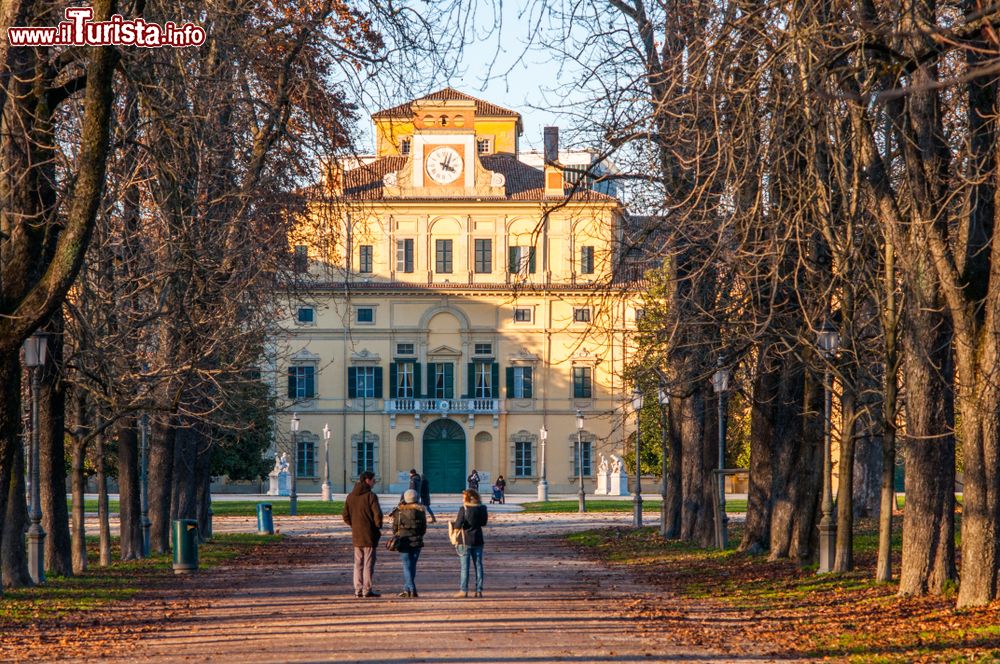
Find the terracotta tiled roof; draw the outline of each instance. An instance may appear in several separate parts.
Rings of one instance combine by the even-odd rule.
[[[434,100],[453,100],[474,101],[476,105],[476,115],[486,116],[520,117],[519,113],[467,94],[450,87],[447,87],[414,100],[408,101],[393,107],[376,112],[372,117],[376,119],[393,117],[400,118],[409,118],[412,114],[411,105],[413,101]]]
[[[504,197],[483,197],[482,200],[504,200],[527,201],[558,200],[564,196],[544,196],[544,171],[524,164],[511,155],[501,154],[479,157],[485,169],[504,174],[506,181]],[[383,200],[383,177],[388,173],[401,170],[407,164],[407,158],[400,156],[387,156],[361,167],[346,172],[344,176],[344,193],[347,198],[358,200]],[[616,201],[614,197],[587,189],[581,188],[574,191],[571,186],[566,186],[565,195],[572,194],[573,201]]]

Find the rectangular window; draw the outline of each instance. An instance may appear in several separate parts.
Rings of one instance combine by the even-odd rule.
[[[359,273],[372,273],[373,269],[373,245],[361,245],[359,248]]]
[[[396,347],[396,355],[413,355],[415,351],[415,346],[411,343],[399,343]]]
[[[412,139],[408,137],[402,139],[400,143],[400,151],[401,155],[406,156],[410,154],[411,150]]]
[[[492,356],[492,344],[488,343],[475,343],[474,346],[474,354],[482,356]]]
[[[356,474],[360,476],[360,474],[366,471],[375,472],[375,444],[367,432],[362,432],[361,440],[357,443],[357,453]]]
[[[573,369],[573,397],[579,399],[588,399],[592,397],[592,368],[588,366],[575,366]]]
[[[453,261],[452,246],[453,240],[435,240],[435,260],[436,272],[442,274],[448,274],[452,273]]]
[[[534,274],[536,271],[536,253],[534,247],[520,246],[511,246],[509,249],[509,261],[508,272],[515,274]]]
[[[532,398],[532,367],[519,366],[512,368],[512,392],[511,397],[517,399],[528,399]]]
[[[374,323],[374,308],[370,307],[358,307],[356,311],[357,321],[359,323]]]
[[[574,322],[591,322],[591,308],[573,308],[573,318]]]
[[[357,398],[374,398],[375,394],[375,367],[356,367],[356,373],[355,394]]]
[[[297,322],[301,324],[310,324],[315,322],[315,310],[311,307],[302,307],[297,309]]]
[[[642,320],[645,314],[645,310],[642,308],[637,308],[635,311],[635,320],[637,323]]]
[[[475,273],[484,274],[492,273],[492,239],[474,239],[474,269]]]
[[[308,269],[308,247],[305,245],[297,245],[294,247],[293,268],[295,272],[306,272]]]
[[[414,362],[398,362],[396,370],[396,392],[397,398],[412,398],[415,396],[414,387]]]
[[[315,366],[307,365],[309,366],[290,366],[288,369],[288,397],[295,400],[308,399],[315,397]]]
[[[531,322],[532,318],[532,312],[531,308],[524,307],[522,308],[514,308],[514,322]]]
[[[492,372],[493,362],[474,362],[474,383],[475,387],[474,398],[493,398]]]
[[[478,154],[490,154],[492,151],[492,143],[490,139],[486,138],[481,138],[476,141]]]
[[[405,273],[414,273],[414,239],[401,239],[397,241],[397,267],[395,271]]]
[[[529,441],[516,441],[514,453],[514,473],[515,477],[531,477],[533,473],[532,443]]]
[[[580,270],[581,274],[594,274],[594,246],[582,246],[580,256]]]
[[[451,363],[438,363],[429,363],[429,390],[432,397],[439,399],[449,399],[454,398],[454,365]]]
[[[580,461],[581,453],[583,462],[582,473],[583,476],[592,476],[592,470],[591,462],[592,456],[592,443],[589,441],[583,441],[579,443],[574,442],[573,447],[573,459],[574,475],[578,476],[581,474],[580,467]]]
[[[295,471],[296,477],[302,478],[317,477],[316,465],[315,442],[306,440],[298,440],[297,445],[296,466]]]

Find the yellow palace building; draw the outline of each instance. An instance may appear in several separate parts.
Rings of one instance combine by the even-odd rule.
[[[423,473],[436,493],[461,491],[472,468],[479,471],[484,493],[501,473],[507,480],[507,493],[537,493],[543,476],[552,492],[575,492],[581,471],[589,494],[600,455],[620,454],[635,417],[627,408],[631,388],[622,379],[628,333],[640,313],[618,273],[624,210],[617,197],[601,192],[602,184],[558,149],[558,130],[546,127],[544,155],[518,153],[523,121],[518,113],[449,88],[374,114],[377,154],[326,164],[329,204],[314,204],[291,238],[306,298],[293,304],[273,363],[282,415],[277,425],[279,451],[291,451],[291,413],[299,419],[292,464],[300,493],[318,490],[327,479],[335,493],[349,490],[362,470],[374,470],[382,492],[405,488],[410,467]]]

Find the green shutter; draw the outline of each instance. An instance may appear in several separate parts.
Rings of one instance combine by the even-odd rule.
[[[427,389],[425,395],[430,398],[436,398],[437,396],[435,389],[436,383],[436,379],[437,363],[428,363]]]
[[[380,400],[383,396],[383,367],[374,367],[374,390],[373,397]]]
[[[421,378],[421,363],[415,362],[413,366],[413,394],[414,398],[420,398],[424,393],[422,389]]]
[[[491,373],[490,398],[497,398],[499,395],[499,364],[494,362],[491,367]]]
[[[523,371],[523,398],[532,398],[532,367],[525,367]]]
[[[532,274],[536,273],[536,252],[535,247],[531,247],[528,249],[529,255],[529,261],[528,272]]]
[[[511,273],[517,273],[519,270],[518,247],[512,245],[509,249],[509,258],[508,271]]]
[[[445,388],[445,398],[451,399],[454,398],[454,365],[451,363],[445,363],[444,366]]]
[[[348,367],[348,398],[352,399],[357,397],[357,367]]]
[[[506,393],[508,398],[514,398],[514,389],[515,391],[514,382],[514,367],[506,367]]]
[[[389,366],[389,399],[396,399],[398,395],[398,369],[397,362],[391,362]]]
[[[470,361],[467,365],[467,388],[465,396],[467,398],[474,398],[476,394],[475,389],[475,363]]]
[[[297,384],[295,371],[295,367],[288,367],[288,397],[291,399],[295,399],[297,395]]]

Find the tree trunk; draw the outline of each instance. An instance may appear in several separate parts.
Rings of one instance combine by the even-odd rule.
[[[141,516],[138,439],[135,417],[128,417],[120,420],[117,427],[118,451],[119,522],[120,542],[120,555],[122,560],[138,559],[142,557],[143,539]]]
[[[73,571],[66,484],[65,421],[65,387],[62,376],[63,364],[63,319],[61,308],[52,317],[46,327],[48,333],[48,359],[40,377],[39,412],[40,427],[39,434],[40,456],[42,524],[45,534],[45,561],[47,571],[53,574],[71,576]]]
[[[112,564],[110,520],[106,471],[105,448],[104,443],[105,435],[102,431],[96,435],[95,459],[97,471],[96,476],[98,492],[99,545],[99,563],[103,568]]]
[[[25,460],[24,449],[18,438],[7,481],[7,498],[1,545],[2,549],[2,585],[8,588],[32,586],[28,566],[25,536],[28,525],[27,505],[25,499]]]
[[[149,517],[151,522],[150,535],[150,552],[164,553],[170,550],[170,529],[173,468],[174,464],[174,451],[176,431],[171,424],[171,417],[166,415],[151,419],[149,463],[148,479],[149,483]]]
[[[752,554],[761,554],[769,550],[771,522],[773,508],[772,481],[773,449],[776,445],[774,415],[779,406],[777,402],[781,373],[781,360],[774,353],[772,345],[762,345],[758,350],[760,357],[753,387],[751,418],[751,431],[748,496],[746,522],[744,533],[739,549]]]
[[[196,478],[196,512],[199,530],[199,535],[202,541],[209,541],[212,537],[211,498],[211,467],[212,445],[211,438],[203,433],[208,426],[200,423],[195,430],[202,434],[196,437],[197,444],[195,474]]]
[[[836,513],[837,528],[833,572],[847,572],[853,569],[854,506],[853,501],[855,488],[854,483],[855,451],[856,431],[858,427],[856,407],[856,395],[854,381],[857,377],[845,366],[845,379],[842,384],[841,407],[841,418],[840,455],[838,467],[838,479]]]
[[[4,400],[0,407],[0,576],[4,565],[5,552],[2,543],[2,534],[5,528],[8,503],[9,489],[12,479],[15,454],[19,453],[21,436],[21,421],[19,415],[19,409],[21,390],[21,374],[18,354],[0,352],[0,385],[6,386],[0,392],[0,400]],[[0,578],[0,589],[4,586]]]
[[[83,573],[88,567],[86,543],[85,514],[85,502],[86,478],[85,473],[86,445],[84,436],[78,435],[73,438],[72,461],[72,557],[73,571],[77,574]]]
[[[682,509],[682,450],[680,433],[675,425],[679,410],[673,401],[666,407],[671,410],[667,421],[667,432],[669,452],[667,482],[667,519],[666,538],[677,539],[681,535]]]
[[[679,428],[681,435],[681,455],[682,473],[681,482],[682,498],[680,538],[684,541],[693,542],[705,547],[712,546],[714,542],[714,517],[712,503],[711,477],[705,475],[706,402],[705,389],[700,386],[693,386],[689,396],[681,400],[679,412]]]
[[[921,296],[921,288],[911,286],[907,304],[907,323],[903,335],[905,353],[904,376],[906,391],[905,504],[903,520],[903,542],[899,592],[902,596],[944,592],[955,579],[954,544],[954,508],[955,444],[953,434],[953,400],[951,384],[954,374],[952,366],[950,326],[933,299]]]

